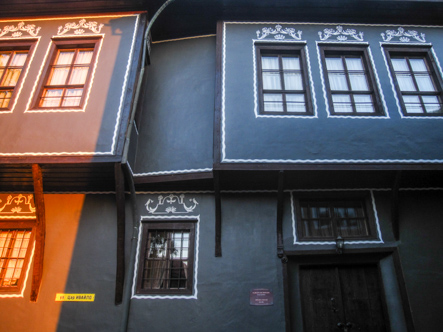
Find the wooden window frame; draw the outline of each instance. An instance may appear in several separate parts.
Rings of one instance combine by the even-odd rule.
[[[376,221],[372,205],[371,198],[368,194],[359,192],[347,192],[345,193],[336,193],[327,195],[315,193],[305,193],[294,198],[294,207],[296,215],[296,228],[297,242],[326,242],[335,241],[338,235],[336,223],[334,222],[334,218],[331,218],[332,224],[333,235],[329,237],[324,237],[320,236],[314,237],[308,237],[304,236],[303,231],[301,208],[301,203],[304,202],[325,203],[331,208],[338,203],[343,202],[360,202],[362,205],[365,217],[368,234],[359,236],[342,236],[345,241],[375,241],[380,239],[377,232]]]
[[[85,101],[91,87],[92,74],[97,64],[98,49],[102,38],[100,37],[90,37],[92,38],[72,39],[53,39],[51,47],[49,51],[50,56],[48,58],[43,69],[43,74],[39,82],[32,104],[33,105],[32,110],[39,111],[46,111],[55,109],[60,110],[70,109],[74,110],[78,109],[79,110],[83,109]],[[59,106],[43,107],[39,105],[44,91],[46,87],[56,87],[65,89],[69,87],[78,87],[78,85],[62,85],[58,86],[52,85],[47,85],[48,80],[51,72],[51,69],[57,56],[59,50],[68,49],[79,49],[83,48],[93,48],[93,55],[90,62],[88,75],[83,86],[83,92],[79,106]],[[72,63],[71,65],[70,73],[72,69]]]
[[[386,56],[388,65],[394,85],[401,107],[402,114],[407,117],[428,117],[443,116],[443,112],[439,113],[427,113],[421,98],[420,97],[422,108],[425,113],[407,113],[405,104],[403,99],[403,95],[415,95],[424,96],[429,95],[438,97],[441,103],[443,103],[443,80],[439,72],[439,70],[431,50],[431,46],[427,47],[421,46],[400,45],[392,46],[385,45],[383,48]],[[436,92],[422,92],[418,91],[410,92],[402,92],[399,85],[396,74],[393,67],[391,59],[396,56],[400,56],[406,58],[412,57],[424,59],[436,90]],[[412,74],[414,84],[417,88],[416,80]]]
[[[24,78],[24,74],[23,73],[27,71],[31,59],[36,45],[36,40],[20,40],[16,41],[0,41],[0,51],[28,51],[28,55],[24,64],[18,80],[14,87],[4,87],[0,86],[0,91],[8,90],[14,88],[7,108],[0,108],[0,112],[10,111],[15,102],[17,95],[17,87],[21,86],[23,82]]]
[[[323,74],[327,95],[331,115],[348,116],[352,117],[357,116],[385,116],[383,105],[378,87],[376,83],[376,79],[373,67],[368,54],[368,46],[356,45],[348,45],[344,46],[334,45],[319,45],[320,55],[323,70]],[[362,59],[368,85],[370,90],[366,91],[352,90],[342,90],[332,91],[330,86],[328,72],[326,65],[326,56],[331,55],[339,56],[343,59],[345,57],[359,57]],[[351,96],[352,112],[335,112],[332,96],[334,94],[347,94]],[[355,106],[353,95],[371,95],[372,97],[374,112],[357,112]],[[347,69],[345,66],[346,79],[349,87],[351,87]]]
[[[195,235],[196,221],[192,220],[180,221],[143,221],[142,224],[143,229],[142,232],[142,237],[139,260],[137,270],[137,277],[136,294],[145,295],[189,295],[193,294],[194,281],[195,239]],[[186,288],[180,289],[142,289],[143,276],[143,272],[146,258],[145,255],[148,238],[148,232],[151,230],[169,230],[173,231],[178,230],[189,230],[188,269],[188,275]]]
[[[282,45],[256,44],[255,48],[256,52],[257,60],[258,86],[259,96],[260,114],[267,115],[313,115],[313,107],[311,97],[310,83],[308,72],[308,68],[305,49],[305,45]],[[279,57],[279,70],[282,87],[284,87],[284,81],[281,56],[288,55],[296,55],[300,57],[300,71],[301,71],[304,89],[302,90],[288,90],[284,89],[278,90],[263,90],[262,63],[262,55],[273,55]],[[283,104],[284,112],[266,112],[264,109],[264,100],[263,95],[267,93],[275,93],[285,95],[285,93],[290,93],[304,94],[305,98],[306,112],[288,112],[287,109],[286,99],[283,97]]]
[[[0,287],[0,294],[13,294],[20,293],[24,285],[25,277],[31,260],[31,256],[34,244],[36,231],[35,226],[36,223],[35,220],[13,220],[15,221],[8,220],[4,221],[0,219],[0,230],[10,230],[25,229],[29,229],[31,232],[30,240],[27,248],[26,255],[20,277],[17,286],[7,287]]]

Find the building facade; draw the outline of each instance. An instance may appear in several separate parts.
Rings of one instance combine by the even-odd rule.
[[[442,298],[441,227],[443,188],[442,166],[443,76],[443,31],[438,19],[443,9],[441,1],[367,1],[326,4],[322,1],[279,3],[263,0],[252,7],[248,2],[158,1],[99,4],[93,1],[80,8],[73,1],[63,5],[10,6],[0,21],[0,126],[5,138],[0,143],[0,270],[0,318],[8,331],[440,331],[443,327],[440,311]]]

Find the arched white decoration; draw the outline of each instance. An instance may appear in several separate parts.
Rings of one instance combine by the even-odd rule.
[[[337,41],[347,41],[349,36],[360,42],[363,41],[363,32],[359,32],[359,33],[354,29],[349,29],[343,30],[343,26],[338,26],[337,25],[336,30],[329,28],[325,28],[322,33],[320,30],[318,33],[321,41],[322,41],[326,40],[332,36],[337,36]]]
[[[282,29],[281,25],[277,24],[274,29],[269,27],[269,28],[264,27],[263,29],[262,27],[261,36],[259,30],[256,31],[257,37],[260,41],[261,40],[265,38],[269,35],[274,35],[274,39],[278,40],[282,40],[285,39],[285,35],[289,35],[291,37],[296,40],[301,40],[302,31],[300,31],[300,30],[296,32],[294,28],[288,28]]]
[[[12,25],[6,26],[0,31],[0,37],[2,37],[9,33],[9,32],[13,32],[11,36],[16,38],[22,36],[22,31],[29,33],[31,36],[36,37],[41,28],[42,27],[37,27],[33,24],[24,25],[26,24],[23,22],[21,22],[17,24],[17,26]]]
[[[158,198],[158,202],[155,207],[150,205],[155,202],[151,198],[146,202],[145,206],[148,212],[152,214],[181,214],[193,212],[196,207],[198,203],[195,198],[189,198],[190,206],[187,206],[184,200],[185,196],[183,193],[179,196],[171,194],[167,196],[159,195]],[[161,211],[157,211],[160,207]]]
[[[66,23],[64,27],[60,26],[58,29],[57,35],[62,35],[68,32],[73,29],[75,29],[74,34],[79,35],[84,33],[86,31],[83,29],[88,29],[95,33],[99,34],[102,28],[103,28],[104,24],[102,24],[98,25],[98,23],[93,21],[86,23],[86,19],[81,19],[77,25],[75,22],[70,23]]]
[[[406,32],[402,27],[398,27],[397,31],[391,30],[386,30],[386,32],[381,34],[383,41],[387,42],[392,40],[395,37],[399,37],[399,41],[402,42],[409,42],[411,37],[418,41],[423,43],[426,42],[424,33],[420,33],[420,35],[417,31],[413,30],[409,30]]]

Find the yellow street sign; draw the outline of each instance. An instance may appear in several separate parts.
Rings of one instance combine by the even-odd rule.
[[[93,302],[95,299],[95,294],[71,294],[57,293],[56,296],[55,301],[76,301],[89,302]]]

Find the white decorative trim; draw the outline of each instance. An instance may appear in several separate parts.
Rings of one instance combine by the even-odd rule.
[[[269,28],[264,27],[261,32],[261,36],[259,30],[256,31],[257,37],[260,41],[261,40],[265,38],[269,35],[274,35],[274,39],[278,40],[282,40],[286,38],[285,37],[284,35],[288,35],[294,39],[297,40],[301,40],[302,31],[300,31],[300,30],[296,32],[294,28],[286,28],[282,30],[282,26],[280,24],[276,24],[275,29],[269,27]]]
[[[32,194],[29,194],[26,196],[20,193],[15,195],[11,194],[7,196],[6,202],[1,206],[2,201],[0,198],[0,215],[5,214],[10,214],[10,213],[19,215],[24,213],[27,214],[33,214],[35,219],[35,213],[36,209],[34,205],[33,207],[34,198]],[[15,204],[16,206],[10,209],[9,207]],[[23,211],[23,208],[25,208],[29,211]],[[8,206],[8,211],[4,211]]]
[[[223,31],[222,50],[223,48],[222,55],[222,98],[221,103],[222,101],[221,114],[221,162],[225,161],[226,155],[226,146],[225,141],[226,133],[225,129],[226,125],[225,123],[226,119],[225,113],[226,101],[225,103],[226,93],[225,83],[226,81],[226,26],[227,22],[223,22]]]
[[[373,116],[345,115],[336,115],[330,113],[330,109],[328,95],[325,82],[325,71],[322,64],[320,50],[319,45],[323,43],[317,41],[316,44],[317,50],[318,64],[319,64],[321,80],[324,99],[325,101],[327,116],[329,118],[335,118],[344,119],[342,118],[351,119],[386,119],[390,119],[388,108],[386,104],[383,92],[376,67],[373,58],[372,52],[370,47],[368,43],[355,43],[357,42],[340,43],[341,45],[345,44],[354,45],[363,45],[367,46],[368,54],[375,78],[380,97],[383,105],[383,109],[384,115]]]
[[[214,170],[211,168],[204,168],[200,169],[191,169],[181,170],[161,171],[152,172],[140,173],[133,173],[133,176],[136,177],[159,175],[179,174],[193,173],[204,172],[211,172]]]
[[[23,281],[21,290],[19,293],[11,294],[0,293],[0,298],[20,298],[24,297],[24,292],[26,287],[29,274],[31,265],[32,265],[35,249],[35,241],[34,241],[32,250],[31,254],[29,258],[28,264],[24,280]]]
[[[209,35],[204,35],[188,37],[172,39],[156,41],[152,41],[151,44],[157,44],[170,42],[174,42],[178,41],[195,39],[202,38],[212,37],[216,37],[216,34],[207,34]]]
[[[12,25],[6,26],[0,31],[0,37],[2,37],[9,33],[9,32],[13,32],[11,36],[14,38],[22,37],[23,33],[21,31],[29,33],[32,37],[36,37],[41,29],[41,27],[37,27],[33,24],[29,24],[25,26],[25,24],[23,21],[19,23],[18,22],[17,26]]]
[[[348,41],[348,37],[346,36],[349,36],[360,42],[364,40],[363,36],[363,32],[359,32],[359,33],[354,29],[349,29],[343,30],[343,28],[341,25],[337,25],[336,30],[334,30],[330,28],[326,28],[322,31],[324,32],[319,31],[318,34],[321,41],[324,41],[328,39],[332,36],[337,36],[337,41],[342,42]]]
[[[198,272],[199,250],[199,237],[200,215],[193,216],[141,216],[139,226],[138,244],[134,269],[134,273],[132,289],[132,299],[197,299],[198,293]],[[144,295],[136,294],[137,274],[139,257],[140,257],[142,234],[142,221],[147,220],[157,220],[160,222],[169,219],[192,220],[197,220],[195,230],[195,251],[194,266],[193,295]]]
[[[386,32],[381,34],[383,41],[387,42],[391,41],[394,37],[399,37],[399,41],[403,43],[409,43],[411,37],[418,41],[424,43],[426,42],[425,35],[424,33],[420,33],[420,36],[417,31],[413,30],[409,30],[406,32],[403,27],[398,27],[397,31],[391,30],[386,30]]]
[[[248,163],[299,163],[303,164],[318,163],[374,163],[410,163],[414,164],[421,163],[437,163],[435,164],[443,163],[443,159],[224,159],[223,162]]]
[[[31,43],[34,39],[35,41],[35,45],[32,53],[28,63],[23,74],[23,78],[19,86],[15,85],[14,89],[18,89],[17,92],[16,96],[14,97],[14,101],[11,108],[8,110],[4,111],[0,111],[0,114],[4,114],[13,113],[19,99],[19,97],[23,88],[25,81],[30,69],[37,50],[37,48],[40,42],[41,37],[40,36],[35,39],[33,37],[32,39],[26,38],[17,38],[13,40],[21,39],[25,39],[30,41]],[[10,38],[5,38],[7,39],[5,40],[10,40]]]
[[[151,199],[148,199],[145,205],[147,211],[151,214],[177,214],[190,213],[194,211],[198,204],[197,200],[194,198],[190,198],[189,201],[192,204],[188,207],[184,201],[185,199],[185,194],[177,195],[171,194],[167,196],[159,195],[158,198],[158,204],[154,207],[149,205],[155,202]],[[173,203],[176,203],[184,209],[184,211],[178,211],[176,206],[173,206]],[[165,207],[163,211],[157,211],[161,205],[163,207],[165,204],[170,206]]]
[[[397,110],[399,114],[402,119],[427,120],[443,120],[443,114],[440,116],[405,116],[402,111],[400,100],[394,83],[394,78],[392,75],[385,53],[383,49],[383,45],[392,45],[395,43],[386,43],[380,42],[380,48],[384,61],[387,71],[393,93],[394,98],[397,106]],[[431,46],[431,51],[436,65],[439,71],[441,77],[443,77],[443,72],[439,61],[431,44],[425,44]],[[418,45],[423,46],[423,44],[409,44],[412,45]]]
[[[312,74],[308,48],[306,45],[306,41],[279,40],[273,41],[275,40],[268,41],[266,42],[277,43],[289,43],[298,45],[303,44],[306,52],[307,72],[310,83],[311,89],[311,96],[313,107],[313,114],[309,115],[299,115],[289,114],[285,115],[281,114],[277,115],[267,114],[260,114],[258,108],[259,108],[258,95],[259,91],[258,90],[257,78],[259,74],[257,71],[257,56],[255,48],[255,45],[264,41],[260,40],[253,39],[252,42],[253,71],[254,107],[254,113],[256,118],[287,118],[310,119],[314,119],[318,118],[316,98],[314,86],[314,81],[312,78]]]
[[[63,26],[59,26],[57,34],[58,36],[63,35],[70,31],[70,30],[75,29],[74,34],[76,35],[80,35],[84,33],[86,31],[81,28],[92,30],[91,31],[94,33],[98,34],[104,26],[104,24],[102,24],[98,25],[98,23],[93,21],[86,23],[86,19],[81,19],[78,24],[74,23],[76,22],[66,23],[64,27]]]
[[[294,238],[293,245],[336,245],[336,241],[297,241],[296,230],[297,225],[295,212],[295,205],[293,195],[293,190],[291,190],[290,192],[291,210],[292,218],[293,238]],[[367,244],[371,244],[384,243],[382,236],[376,207],[375,200],[372,189],[369,189],[373,210],[377,232],[378,240],[369,240],[349,241],[345,241],[346,245]],[[310,190],[311,192],[318,191],[356,191],[353,189],[345,189],[341,190],[329,189],[319,189],[317,190]],[[365,189],[359,189],[362,190],[368,191]],[[302,191],[301,189],[297,191]]]

